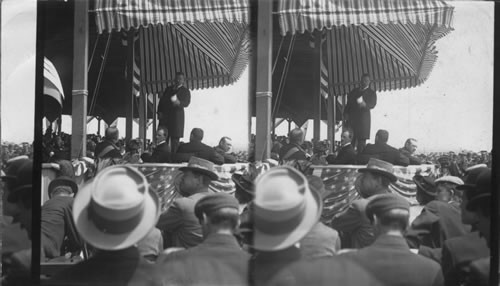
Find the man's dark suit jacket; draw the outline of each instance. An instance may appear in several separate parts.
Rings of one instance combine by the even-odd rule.
[[[370,200],[363,198],[353,201],[350,207],[342,214],[331,221],[331,227],[339,232],[342,240],[341,244],[342,248],[361,248],[370,245],[375,239],[373,226],[365,214],[366,206]]]
[[[367,144],[363,151],[357,155],[357,163],[361,165],[367,164],[370,158],[376,158],[390,163],[394,165],[405,166],[409,166],[409,159],[401,155],[397,149],[387,144],[379,143],[373,144]]]
[[[478,231],[468,233],[464,236],[456,237],[446,240],[442,248],[442,265],[445,281],[445,285],[458,285],[465,281],[466,271],[472,261],[485,257],[490,256],[490,251],[487,245],[485,238],[481,237],[480,236]]]
[[[171,157],[172,155],[170,151],[170,148],[166,142],[162,142],[164,143],[157,145],[153,152],[151,156],[151,162],[162,163],[168,163],[172,162],[172,158]]]
[[[120,152],[120,150],[115,144],[110,141],[106,140],[104,140],[96,145],[95,151],[94,153],[96,158],[103,158],[101,159],[108,158],[122,158],[122,156]]]
[[[175,199],[172,205],[168,209],[168,210],[161,214],[157,224],[157,228],[167,233],[171,241],[172,245],[167,245],[167,247],[179,247],[188,248],[193,247],[201,243],[203,239],[201,226],[198,219],[195,215],[194,208],[197,202],[208,193],[197,193],[187,197],[183,197]]]
[[[329,165],[330,164],[343,165],[352,165],[356,164],[356,154],[352,145],[348,143],[348,145],[341,147],[339,151],[337,156],[335,158],[333,155],[329,155],[325,158]]]
[[[201,142],[193,141],[188,142],[190,143],[181,144],[178,148],[177,152],[174,156],[174,162],[188,162],[190,157],[194,156],[211,161],[215,164],[221,165],[224,164],[224,158],[219,154],[211,147]]]
[[[426,246],[432,248],[438,248],[442,247],[444,241],[451,238],[465,235],[470,228],[461,222],[461,216],[458,208],[449,203],[434,200],[425,205],[420,215],[415,218],[406,234],[406,238],[408,243],[411,248],[418,248],[421,246]]]
[[[293,143],[289,143],[281,147],[279,154],[280,160],[307,160],[307,157],[305,151],[298,145]],[[296,151],[291,151],[294,147]]]
[[[121,250],[115,251],[101,251],[89,259],[63,270],[55,275],[48,283],[48,285],[141,285],[153,285],[153,281],[154,265],[143,258],[136,247],[132,247]]]
[[[347,253],[346,256],[350,257],[363,266],[382,282],[385,285],[397,285],[420,286],[443,285],[443,276],[440,265],[436,262],[432,260],[411,252],[404,238],[395,236],[386,235],[382,235],[377,238],[373,244],[369,246],[351,253]]]
[[[224,282],[224,280],[219,281],[216,279],[224,279],[221,277],[217,277],[212,268],[198,269],[201,267],[192,267],[203,260],[210,261],[214,258],[231,269],[231,274],[236,274],[244,282],[248,277],[248,264],[250,256],[248,253],[242,250],[234,236],[225,234],[210,234],[205,238],[203,242],[196,246],[185,250],[175,252],[159,257],[156,263],[156,265],[165,271],[160,272],[160,280],[165,281],[170,281],[178,283],[177,285],[187,285],[196,281],[202,284],[209,283],[206,281],[215,282]],[[186,270],[176,271],[169,271],[171,264],[178,266],[178,268]]]
[[[216,152],[224,158],[224,163],[227,164],[232,164],[237,162],[237,159],[235,155],[233,154],[224,152],[224,151],[221,147],[217,146],[215,146],[214,149]]]

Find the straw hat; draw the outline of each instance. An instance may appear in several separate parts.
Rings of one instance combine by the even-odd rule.
[[[263,251],[275,251],[284,249],[290,247],[304,237],[317,222],[321,213],[321,209],[317,199],[310,189],[308,181],[304,175],[295,169],[287,166],[282,166],[274,168],[259,176],[256,181],[255,186],[255,200],[253,206],[254,248]]]
[[[390,179],[391,182],[396,182],[397,178],[394,174],[393,166],[391,163],[381,160],[373,158],[370,158],[370,159],[366,167],[358,169],[358,172],[372,172],[386,177]]]
[[[458,186],[464,184],[463,180],[458,177],[454,176],[447,175],[439,178],[433,182],[437,184],[441,182],[443,183],[445,182],[454,184]]]
[[[180,171],[189,170],[208,176],[211,180],[218,180],[218,176],[216,172],[214,167],[214,163],[204,159],[192,156],[189,161],[187,166],[179,168]]]
[[[108,250],[119,250],[132,246],[146,236],[155,225],[159,216],[159,200],[156,194],[149,188],[148,183],[144,175],[134,168],[126,165],[116,165],[104,169],[96,176],[92,182],[81,189],[75,198],[73,208],[73,217],[78,231],[85,241],[99,249]]]

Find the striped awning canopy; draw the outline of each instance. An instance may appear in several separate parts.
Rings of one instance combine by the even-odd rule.
[[[96,22],[99,33],[135,29],[139,34],[137,44],[139,61],[135,61],[140,68],[140,89],[147,93],[161,93],[173,81],[176,72],[183,72],[186,77],[186,85],[191,89],[211,88],[225,86],[233,83],[238,80],[248,64],[249,44],[248,34],[249,0],[218,0],[204,1],[192,0],[180,1],[146,0],[142,1],[130,0],[96,0]]]
[[[309,35],[312,43],[316,36],[321,36],[322,63],[328,71],[321,73],[322,88],[329,95],[345,95],[358,86],[362,74],[366,73],[370,74],[373,88],[378,91],[386,91],[414,87],[420,85],[428,78],[437,59],[436,41],[454,29],[451,27],[453,7],[440,0],[415,0],[411,1],[393,0],[297,0],[293,1],[279,0],[277,14],[280,37],[288,38],[298,34]]]
[[[166,24],[141,28],[139,32],[141,83],[142,90],[150,95],[163,92],[167,86],[173,83],[176,72],[183,72],[186,77],[186,85],[191,89],[200,89],[224,86],[236,82],[247,66],[249,53],[249,42],[247,24],[223,22],[203,23],[198,22],[179,25]]]
[[[62,111],[63,104],[64,98],[64,92],[58,72],[56,68],[52,62],[44,56],[44,70],[43,74],[44,78],[44,86],[43,90],[44,98],[43,102],[44,104],[44,115],[49,121],[53,121],[59,117]]]
[[[249,0],[212,0],[208,1],[192,0],[177,1],[155,0],[96,0],[95,9],[97,26],[99,33],[106,31],[110,32],[114,30],[119,31],[123,29],[128,30],[131,28],[148,27],[149,25],[166,24],[178,24],[200,22],[229,22],[248,23],[249,15]]]
[[[279,14],[280,31],[282,35],[289,33],[293,34],[296,32],[303,33],[306,31],[312,32],[316,30],[330,29],[337,26],[364,25],[393,24],[417,24],[421,23],[446,27],[450,29],[453,12],[453,7],[440,0],[325,0],[280,0],[277,14]]]

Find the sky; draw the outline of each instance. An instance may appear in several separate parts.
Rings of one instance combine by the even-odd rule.
[[[420,152],[472,150],[492,150],[493,88],[493,40],[494,14],[493,3],[454,1],[448,3],[455,6],[453,26],[455,30],[437,42],[438,59],[427,81],[421,87],[397,91],[378,93],[377,106],[372,111],[371,142],[377,129],[386,129],[390,133],[389,144],[399,148],[408,137],[418,138]],[[36,14],[34,0],[3,0],[2,5],[2,54],[2,58],[1,139],[13,142],[28,142],[33,140],[34,78],[35,33]],[[210,145],[215,145],[222,136],[231,136],[236,149],[244,149],[248,140],[248,70],[237,83],[228,87],[208,90],[192,91],[192,103],[186,110],[185,140],[188,140],[190,130],[194,127],[199,127],[205,130],[205,142]],[[63,117],[63,131],[71,133],[70,120]],[[96,133],[97,127],[95,119],[88,127],[88,133]],[[287,131],[287,123],[277,129],[277,135],[285,135]],[[305,139],[312,139],[312,121],[310,123]],[[325,139],[327,135],[326,125],[322,125],[321,137]],[[117,127],[124,132],[125,128],[124,120],[120,120]],[[138,128],[135,124],[133,136],[137,136]],[[251,130],[255,133],[255,119]]]

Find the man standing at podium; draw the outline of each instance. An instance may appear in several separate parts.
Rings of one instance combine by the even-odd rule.
[[[165,127],[168,131],[167,143],[170,138],[170,144],[172,153],[175,153],[179,144],[179,139],[183,137],[184,129],[184,108],[190,104],[191,95],[189,89],[184,86],[185,78],[184,74],[181,72],[177,72],[174,85],[167,87],[159,101],[157,112],[158,113],[159,125]]]
[[[369,139],[370,135],[371,117],[370,110],[375,107],[377,100],[376,92],[369,87],[371,81],[369,74],[363,74],[361,80],[361,86],[352,90],[348,95],[347,99],[347,103],[344,110],[345,118],[348,127],[352,128],[354,135],[352,142],[354,148],[356,146],[358,154],[362,152],[366,144],[366,140]]]

